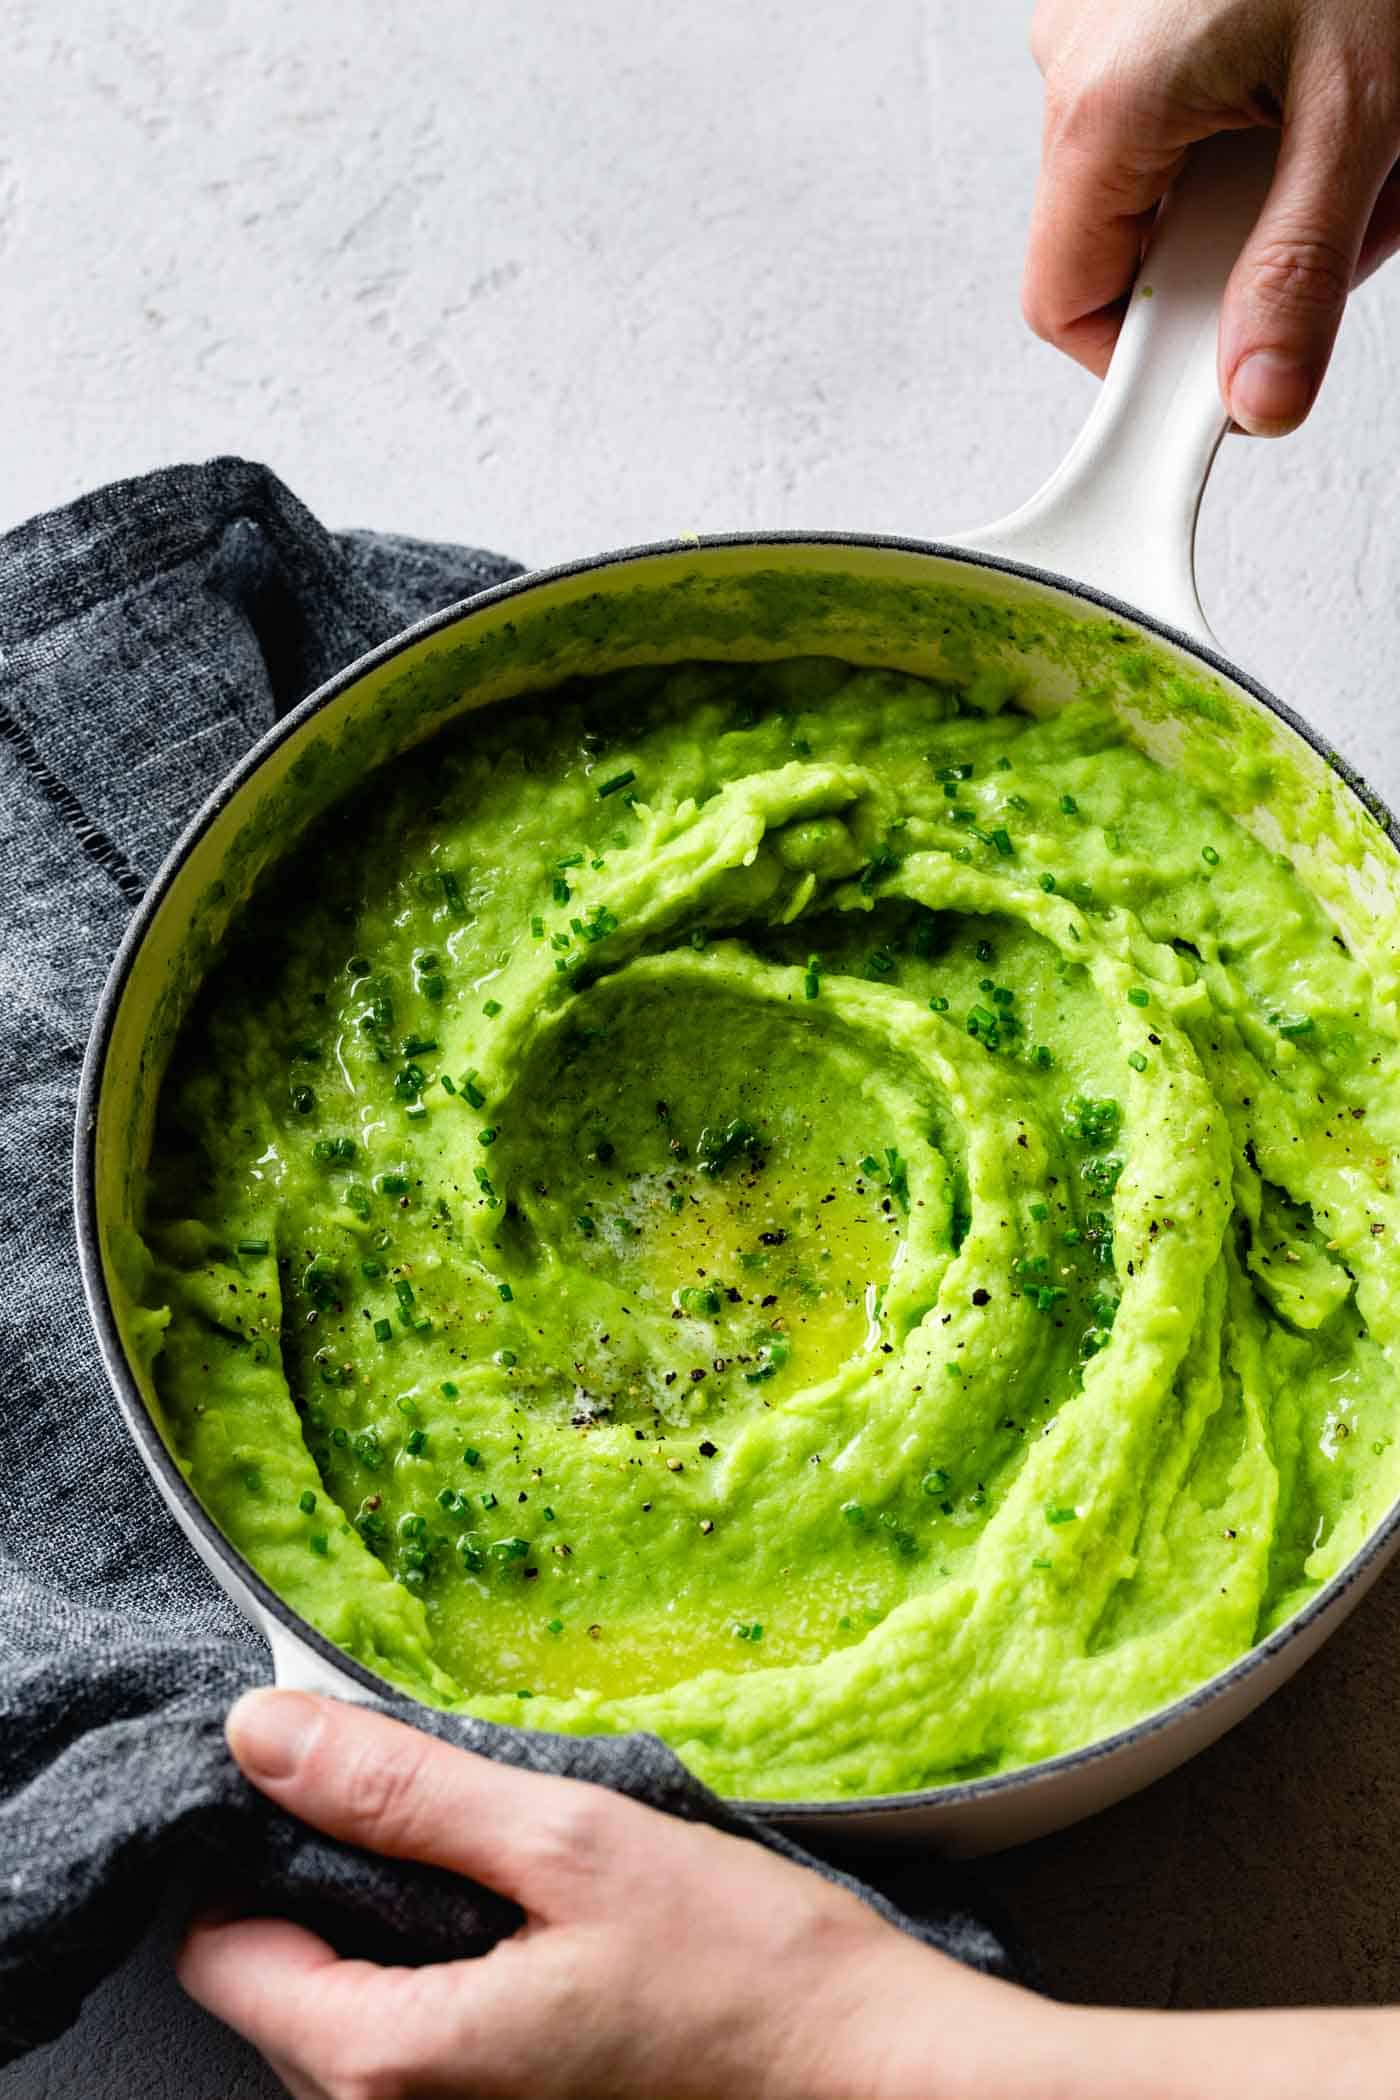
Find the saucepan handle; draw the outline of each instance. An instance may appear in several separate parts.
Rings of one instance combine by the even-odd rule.
[[[955,537],[955,544],[1057,572],[1137,606],[1198,639],[1213,640],[1198,601],[1194,567],[1195,524],[1203,487],[1228,420],[1218,387],[1216,346],[1220,304],[1231,271],[1263,202],[1276,157],[1277,133],[1255,129],[1220,135],[1195,148],[1159,213],[1128,307],[1110,368],[1087,422],[1060,467],[1029,502],[1002,521]]]
[[[274,1682],[278,1688],[330,1694],[355,1703],[376,1704],[375,1696],[323,1658],[268,1612],[260,1612],[259,1617],[272,1652]]]

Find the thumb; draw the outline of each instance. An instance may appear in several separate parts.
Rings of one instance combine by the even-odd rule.
[[[246,1778],[283,1807],[323,1832],[369,1851],[444,1868],[481,1883],[534,1912],[552,1902],[559,1876],[548,1869],[593,1841],[593,1853],[602,1852],[601,1831],[620,1805],[600,1787],[491,1761],[363,1706],[289,1690],[260,1689],[246,1693],[234,1705],[225,1722],[229,1747]]]
[[[1296,428],[1310,410],[1326,370],[1373,208],[1395,155],[1395,123],[1384,118],[1363,87],[1353,91],[1332,77],[1311,83],[1305,76],[1295,82],[1296,105],[1287,116],[1274,178],[1259,218],[1231,276],[1222,313],[1219,349],[1221,390],[1234,421],[1253,435],[1277,436]]]

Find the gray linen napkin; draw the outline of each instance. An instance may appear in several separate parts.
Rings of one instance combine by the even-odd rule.
[[[227,459],[116,484],[0,538],[0,1211],[0,2064],[64,2030],[87,1992],[141,1935],[170,1872],[203,1862],[354,1949],[403,1961],[485,1952],[520,1916],[492,1893],[432,1870],[394,1865],[322,1838],[269,1805],[242,1781],[223,1746],[222,1718],[235,1695],[270,1676],[266,1646],[214,1584],[157,1498],[108,1393],[80,1296],[70,1215],[69,1162],[75,1090],[89,1018],[128,913],[181,827],[253,739],[338,667],[416,618],[519,571],[502,557],[381,534],[329,534],[264,467]],[[389,1699],[390,1708],[439,1736],[516,1764],[600,1781],[675,1814],[738,1831],[849,1886],[905,1930],[989,1972],[1013,1973],[1004,1939],[977,1915],[953,1870],[928,1856],[819,1860],[713,1797],[653,1738],[569,1739],[498,1728]],[[868,1884],[878,1874],[897,1901]]]

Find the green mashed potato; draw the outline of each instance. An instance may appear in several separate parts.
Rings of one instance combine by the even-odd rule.
[[[172,1443],[201,1501],[276,1592],[368,1668],[426,1701],[549,1729],[658,1732],[713,1786],[739,1797],[842,1799],[1000,1771],[1090,1742],[1198,1685],[1294,1611],[1352,1554],[1395,1496],[1398,1050],[1394,1020],[1311,889],[1217,804],[1128,741],[1107,702],[1084,698],[1039,721],[1003,696],[813,659],[756,665],[696,663],[617,674],[469,718],[346,800],[250,910],[180,1038],[164,1087],[144,1217],[146,1335]]]

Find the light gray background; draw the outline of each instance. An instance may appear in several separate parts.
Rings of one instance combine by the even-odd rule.
[[[1021,329],[1016,286],[1037,150],[1039,99],[1020,0],[709,0],[703,9],[638,0],[474,6],[461,0],[188,0],[182,5],[5,0],[0,177],[1,528],[116,475],[229,450],[268,461],[325,520],[484,542],[536,562],[683,531],[796,526],[933,534],[997,515],[1029,493],[1061,454],[1089,405],[1092,384]],[[1385,1586],[1297,1685],[1191,1771],[1084,1831],[998,1863],[992,1875],[1062,1993],[1176,2004],[1400,1996],[1400,1854],[1390,1834],[1400,1768],[1400,1579]],[[1203,600],[1226,647],[1311,717],[1394,798],[1400,790],[1395,667],[1400,658],[1399,406],[1400,264],[1356,299],[1321,408],[1288,444],[1228,443],[1206,504],[1200,550]],[[178,1997],[158,1936],[90,2007],[76,2035],[0,2077],[0,2100],[258,2100],[281,2087]]]

